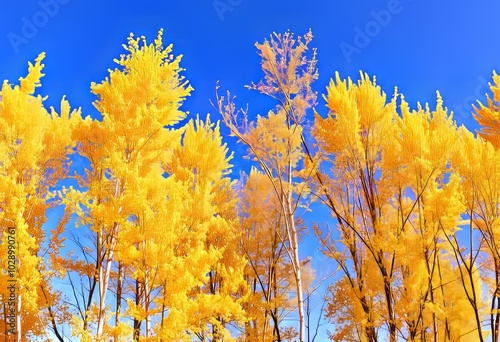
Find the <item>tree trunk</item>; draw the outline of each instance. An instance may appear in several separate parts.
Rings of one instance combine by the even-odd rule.
[[[16,326],[17,330],[16,335],[16,341],[18,342],[22,342],[22,333],[21,316],[22,302],[22,298],[20,294],[17,294],[17,305],[16,322]]]
[[[146,314],[145,325],[146,333],[145,331],[146,338],[150,337],[150,318],[149,314],[150,296],[150,291],[148,277],[148,271],[145,272],[144,291],[144,298],[145,298],[144,302]]]
[[[140,334],[141,328],[141,321],[135,318],[134,317],[133,328],[134,332],[133,333],[133,340],[135,341],[139,341]],[[135,303],[137,306],[141,305],[142,293],[142,286],[141,282],[137,279],[136,280]]]
[[[120,322],[121,310],[122,290],[122,265],[120,262],[118,266],[117,286],[116,303],[115,324],[116,328],[118,326]],[[115,341],[117,342],[119,338],[119,336],[115,336]]]
[[[384,268],[382,273],[384,277],[384,291],[386,299],[387,305],[388,317],[389,337],[391,342],[397,342],[397,331],[395,322],[395,318],[393,305],[392,300],[392,291],[390,279],[388,279],[387,273]]]
[[[298,237],[297,229],[296,229],[292,207],[291,196],[291,192],[286,200],[287,204],[286,213],[290,231],[291,239],[290,243],[291,243],[293,261],[292,264],[294,268],[294,272],[296,284],[297,294],[297,300],[299,320],[299,342],[305,342],[304,338],[305,330],[304,326],[305,324],[303,289],[301,277],[301,266],[299,254]]]
[[[101,264],[98,271],[99,273],[99,303],[98,322],[96,336],[102,336],[103,331],[106,319],[106,297],[109,286],[109,282],[111,271],[112,264],[114,257],[114,251],[116,243],[116,236],[119,228],[119,224],[114,223],[112,231],[111,244],[109,248],[105,253],[103,259],[107,261],[104,266]],[[99,237],[101,246],[101,249],[103,244],[102,233]]]
[[[114,252],[116,245],[119,228],[119,223],[114,222],[109,233],[110,245],[107,249],[104,246],[103,235],[102,231],[98,233],[98,249],[97,247],[98,258],[100,258],[100,252],[103,250],[102,258],[98,264],[99,288],[99,303],[98,322],[97,326],[96,337],[102,336],[103,331],[106,320],[106,297],[109,285],[112,263],[114,259]],[[119,180],[116,180],[114,198],[118,198],[120,195]],[[120,207],[118,211],[120,213],[123,209]],[[105,260],[105,265],[102,264]]]

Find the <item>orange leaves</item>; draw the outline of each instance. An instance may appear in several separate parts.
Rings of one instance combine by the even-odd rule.
[[[304,301],[301,274],[301,262],[299,256],[299,227],[300,221],[296,219],[296,211],[299,206],[304,205],[303,197],[307,196],[308,188],[303,179],[310,178],[301,162],[304,156],[304,137],[301,125],[305,119],[306,111],[315,105],[316,94],[311,87],[312,82],[318,78],[314,49],[311,57],[306,55],[307,45],[312,40],[312,34],[308,33],[304,38],[305,44],[301,39],[295,40],[292,34],[288,32],[283,35],[276,34],[263,44],[256,44],[260,54],[264,78],[256,84],[252,83],[248,88],[266,95],[277,101],[276,109],[268,111],[267,117],[258,116],[256,122],[248,123],[246,111],[237,111],[228,91],[227,100],[217,94],[217,108],[232,135],[236,137],[249,148],[249,157],[256,161],[270,182],[281,211],[278,215],[284,224],[285,230],[283,235],[277,232],[278,227],[274,227],[272,233],[273,238],[277,237],[282,241],[268,247],[273,254],[279,248],[286,253],[293,273],[299,323],[299,340],[304,341]],[[278,322],[277,311],[275,311],[273,336],[280,340]],[[262,276],[273,277],[267,272],[260,272],[254,265],[255,281]],[[238,121],[240,112],[244,114],[241,125]],[[270,302],[271,298],[269,293],[264,301]],[[261,285],[261,291],[266,292],[265,286]],[[263,318],[267,319],[266,310]],[[253,334],[259,329],[253,329]],[[265,330],[261,336],[266,336]]]
[[[294,281],[289,258],[285,250],[286,225],[283,219],[279,201],[271,182],[267,176],[253,167],[248,176],[243,175],[241,179],[241,189],[239,195],[239,211],[241,235],[241,250],[248,260],[245,270],[246,278],[251,288],[251,293],[245,305],[249,317],[253,324],[253,329],[247,329],[246,333],[253,334],[255,340],[262,340],[269,334],[276,334],[276,330],[282,330],[281,312],[285,312],[295,305],[288,299],[287,291],[293,291]],[[267,326],[272,323],[273,328]]]
[[[248,341],[293,339],[293,329],[283,325],[284,317],[297,310],[300,340],[304,340],[304,294],[317,276],[307,258],[301,261],[299,250],[305,226],[298,207],[311,212],[308,196],[314,195],[330,209],[336,231],[322,234],[317,223],[313,224],[325,255],[335,261],[344,274],[329,290],[327,316],[337,327],[331,338],[375,341],[382,337],[455,341],[472,331],[481,339],[483,320],[500,321],[500,303],[498,299],[500,256],[497,246],[500,241],[500,126],[499,122],[500,76],[493,74],[492,97],[478,107],[475,116],[482,128],[479,138],[462,127],[458,130],[439,93],[435,108],[418,104],[414,110],[396,90],[390,100],[373,78],[361,72],[359,81],[343,80],[337,73],[326,89],[327,117],[316,114],[312,132],[308,132],[307,112],[316,105],[316,94],[311,85],[318,78],[315,50],[309,50],[312,33],[296,38],[288,32],[256,45],[262,61],[263,79],[248,87],[276,100],[276,106],[249,122],[246,110],[238,112],[232,98],[217,97],[218,110],[232,134],[249,148],[248,156],[259,164],[240,180],[237,194],[230,176],[232,155],[223,140],[218,122],[197,118],[175,127],[187,114],[180,106],[193,89],[181,74],[180,57],[172,55],[172,46],[163,47],[161,30],[152,44],[130,35],[123,54],[106,80],[91,85],[102,120],[82,119],[80,110],[73,110],[64,97],[58,109],[45,110],[42,97],[34,94],[41,81],[44,54],[39,55],[17,87],[3,82],[0,99],[0,219],[3,229],[0,257],[6,268],[8,254],[5,227],[16,227],[19,290],[26,334],[41,335],[40,318],[57,327],[72,318],[73,334],[84,340],[149,340],[232,339],[228,325],[243,326]],[[68,152],[75,152],[91,166],[75,175],[79,187],[50,192],[69,170]],[[64,204],[64,215],[49,235],[43,228],[50,203]],[[57,276],[69,281],[75,298],[70,307],[51,283]],[[7,274],[1,274],[2,295],[6,295]],[[68,238],[74,225],[79,235]],[[317,145],[308,145],[311,134]],[[500,335],[494,325],[492,335]]]
[[[258,157],[281,173],[287,173],[286,168],[290,165],[295,169],[297,165],[303,158],[301,144],[302,127],[296,124],[288,124],[286,115],[282,110],[275,114],[271,110],[266,118],[258,116],[256,126],[249,129],[246,138],[249,144],[255,147],[255,150]]]
[[[498,215],[497,203],[500,199],[500,167],[500,150],[496,149],[493,144],[479,136],[475,137],[469,132],[461,128],[457,149],[453,155],[452,161],[453,167],[457,169],[463,179],[462,183],[462,187],[465,198],[465,204],[469,210],[477,211],[482,219],[488,221]]]
[[[262,44],[256,43],[256,46],[262,59],[262,69],[264,73],[264,79],[257,84],[253,84],[249,87],[274,98],[281,100],[282,104],[287,102],[294,107],[290,112],[293,122],[300,123],[304,119],[306,109],[314,105],[316,98],[316,94],[311,89],[311,84],[319,77],[316,68],[315,49],[313,49],[311,57],[306,56],[308,45],[313,38],[311,30],[303,37],[294,38],[293,33],[287,32],[283,34],[274,34],[268,42],[267,40]]]
[[[350,80],[341,80],[337,73],[335,82],[331,81],[325,97],[329,111],[328,117],[323,119],[317,115],[313,133],[325,155],[321,163],[331,166],[331,172],[322,173],[332,214],[337,220],[341,243],[331,238],[321,240],[328,255],[334,257],[341,267],[353,291],[358,293],[355,299],[364,310],[356,326],[361,326],[367,339],[372,340],[373,332],[363,325],[370,320],[372,325],[380,316],[389,328],[390,339],[394,340],[402,328],[412,336],[419,334],[419,325],[430,326],[427,316],[433,307],[443,320],[442,302],[436,302],[427,306],[421,303],[431,297],[437,299],[434,288],[442,286],[444,280],[437,276],[437,269],[448,266],[451,246],[446,244],[446,236],[456,233],[464,208],[461,176],[451,165],[452,159],[458,157],[460,149],[455,147],[460,138],[457,129],[438,92],[436,108],[431,111],[427,105],[412,111],[401,95],[400,116],[396,109],[397,92],[389,103],[380,88],[364,74],[356,85]],[[333,322],[341,322],[342,318],[332,313]],[[433,322],[436,336],[442,328]],[[373,300],[374,307],[366,305]]]
[[[408,165],[423,175],[428,175],[431,173],[438,174],[445,171],[448,162],[454,147],[457,141],[457,128],[451,117],[443,106],[443,102],[438,92],[437,97],[437,105],[435,110],[431,112],[427,105],[424,110],[419,104],[417,111],[411,112],[407,104],[403,99],[401,104],[402,117],[398,121],[401,132],[399,141],[402,147],[401,152],[401,156],[403,160],[408,160]]]
[[[92,91],[99,97],[95,104],[103,117],[102,121],[86,119],[75,123],[72,136],[78,153],[89,160],[90,168],[79,179],[81,190],[66,191],[65,203],[78,217],[79,223],[91,236],[92,249],[85,250],[86,259],[71,269],[72,274],[93,283],[99,293],[92,315],[80,313],[85,329],[79,334],[88,335],[90,323],[96,323],[96,339],[113,335],[123,339],[138,339],[141,332],[140,326],[145,325],[145,338],[151,338],[154,332],[170,340],[198,333],[206,334],[212,326],[217,326],[221,335],[229,335],[224,322],[245,320],[241,302],[246,286],[243,276],[245,260],[238,252],[239,234],[235,220],[235,201],[229,174],[231,156],[222,140],[218,123],[212,123],[209,118],[192,120],[182,127],[166,129],[184,118],[186,114],[179,108],[192,89],[180,76],[179,57],[173,58],[171,46],[163,48],[161,31],[153,44],[147,45],[144,37],[136,39],[131,35],[125,48],[128,53],[116,61],[121,68],[110,71],[110,76],[100,84],[92,84]],[[113,306],[115,327],[110,326],[110,290],[119,298]],[[126,335],[129,331],[122,323],[132,318],[135,329],[132,337]],[[186,312],[196,313],[197,319],[194,323]],[[83,297],[92,298],[92,293],[82,293]],[[93,268],[92,275],[86,271]]]

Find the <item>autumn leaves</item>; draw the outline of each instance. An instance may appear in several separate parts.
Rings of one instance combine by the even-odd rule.
[[[484,340],[489,333],[497,342],[500,328],[500,304],[497,297],[499,282],[498,222],[499,184],[497,177],[498,103],[498,76],[494,73],[493,98],[476,110],[476,117],[484,129],[476,137],[463,126],[458,129],[438,92],[435,109],[418,104],[414,110],[396,90],[390,101],[374,80],[362,73],[357,83],[334,76],[324,97],[328,111],[326,118],[316,113],[311,131],[305,113],[317,104],[311,84],[317,77],[314,51],[306,49],[312,37],[309,32],[302,40],[287,34],[272,36],[270,40],[256,45],[262,58],[263,80],[248,87],[276,100],[277,108],[249,123],[247,112],[238,112],[230,96],[218,97],[217,107],[232,134],[249,147],[249,154],[258,164],[273,196],[283,221],[281,232],[273,221],[266,219],[274,228],[268,246],[277,252],[264,261],[247,252],[250,265],[250,281],[258,285],[272,309],[262,310],[272,323],[272,338],[280,340],[281,321],[274,318],[280,291],[270,291],[273,277],[278,278],[280,259],[288,264],[294,276],[296,309],[299,320],[297,335],[299,341],[305,340],[302,264],[298,257],[300,229],[298,209],[316,201],[328,208],[333,218],[332,222],[312,222],[323,252],[337,263],[343,275],[331,286],[327,297],[326,317],[335,325],[330,338],[337,341],[420,340]],[[246,331],[264,341],[271,332],[266,325],[255,320]],[[260,234],[262,223],[243,228],[246,233]]]
[[[230,166],[227,148],[223,145],[218,126],[207,120],[190,120],[183,128],[175,129],[171,127],[186,117],[179,107],[192,90],[180,75],[179,58],[172,58],[171,47],[162,48],[161,32],[153,44],[147,45],[145,40],[129,38],[128,53],[117,62],[121,67],[110,72],[110,77],[100,84],[92,84],[92,91],[97,95],[96,108],[104,115],[101,122],[86,120],[75,130],[78,152],[90,161],[91,167],[80,180],[80,188],[88,188],[81,195],[86,201],[78,219],[95,235],[95,245],[88,254],[95,254],[95,270],[93,282],[97,282],[98,300],[89,307],[91,312],[96,305],[94,317],[81,316],[74,329],[85,339],[114,337],[124,339],[155,336],[166,341],[187,340],[192,335],[220,338],[228,334],[225,324],[244,318],[239,296],[245,284],[243,278],[244,258],[239,254],[235,220],[235,202],[230,180],[227,176]],[[85,329],[89,322],[96,322],[96,329]],[[131,319],[133,323],[131,334],[126,333],[130,327],[125,322]],[[110,300],[108,296],[115,291],[119,294]],[[114,310],[110,310],[110,302],[115,302]],[[109,325],[110,313],[115,324]]]
[[[316,229],[325,253],[338,263],[344,275],[330,289],[326,315],[337,326],[331,337],[335,340],[434,340],[452,341],[457,340],[483,341],[489,333],[495,342],[499,339],[498,264],[498,195],[499,185],[497,177],[498,153],[493,144],[497,138],[498,96],[498,76],[494,75],[493,98],[476,110],[476,117],[484,129],[476,137],[464,127],[457,128],[439,93],[435,108],[418,105],[413,111],[401,95],[395,94],[390,102],[386,101],[385,94],[363,73],[358,84],[338,78],[330,83],[325,98],[330,114],[324,119],[317,115],[312,133],[318,143],[323,183],[316,186],[323,202],[328,204],[336,221],[337,235],[327,228],[326,232]]]
[[[240,253],[233,183],[228,177],[230,157],[219,133],[219,126],[208,120],[192,119],[180,129],[171,127],[187,116],[179,107],[192,88],[180,77],[179,59],[172,56],[171,47],[163,48],[161,32],[152,45],[131,36],[126,47],[127,53],[118,60],[119,68],[112,70],[108,78],[99,84],[92,84],[92,92],[97,96],[96,107],[102,115],[102,120],[82,119],[78,112],[69,113],[68,103],[63,99],[60,115],[47,113],[42,105],[42,98],[31,96],[42,75],[41,55],[19,87],[3,86],[1,107],[2,133],[2,199],[1,216],[4,228],[15,225],[17,234],[18,295],[17,336],[46,336],[48,328],[60,342],[72,335],[88,342],[113,339],[123,341],[154,336],[165,341],[188,340],[192,336],[219,339],[230,334],[225,326],[233,321],[245,321],[242,306],[246,285],[243,277],[246,260]],[[63,204],[65,212],[56,228],[43,229],[47,207]],[[87,159],[90,166],[71,175],[68,156],[73,153]],[[54,191],[57,181],[74,177],[77,186]],[[2,274],[2,283],[6,284],[8,274]],[[3,296],[8,295],[6,286],[2,286]],[[1,255],[8,255],[5,247]]]
[[[305,341],[312,327],[306,324],[308,296],[314,288],[314,271],[301,251],[301,239],[307,230],[315,230],[319,249],[339,267],[339,275],[333,278],[327,294],[325,316],[334,325],[329,337],[333,340],[484,340],[489,333],[497,341],[500,328],[500,265],[498,207],[500,201],[498,135],[499,76],[494,75],[493,96],[474,113],[483,130],[476,137],[464,127],[457,128],[438,93],[436,107],[418,105],[414,110],[397,91],[389,101],[374,79],[362,73],[357,83],[336,74],[323,97],[328,113],[323,116],[312,84],[318,79],[315,50],[309,48],[312,33],[297,38],[288,32],[256,45],[262,60],[263,79],[247,87],[275,100],[276,106],[252,121],[248,112],[238,110],[232,95],[217,96],[214,106],[230,133],[246,146],[255,166],[237,181],[230,178],[232,154],[226,146],[217,120],[193,118],[184,123],[187,115],[180,106],[193,89],[181,74],[180,58],[172,55],[172,46],[163,47],[161,31],[152,44],[131,35],[117,66],[104,81],[91,85],[102,120],[84,118],[63,99],[58,113],[44,109],[42,97],[33,95],[42,75],[41,54],[17,87],[4,82],[0,96],[0,217],[2,228],[0,294],[9,299],[7,264],[9,227],[16,227],[16,337],[51,336],[62,342],[71,335],[83,341],[180,340]],[[313,203],[330,211],[332,219],[311,222],[307,219]],[[45,227],[47,209],[57,207],[63,211],[58,223]],[[75,153],[89,163],[85,169],[71,169],[70,156]],[[73,178],[75,187],[63,188],[57,182]],[[7,319],[0,319],[0,334],[5,334]],[[285,321],[291,314],[298,323],[291,325]],[[5,305],[0,311],[6,317]]]

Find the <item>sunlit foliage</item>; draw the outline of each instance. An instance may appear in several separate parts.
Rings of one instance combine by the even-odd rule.
[[[498,341],[500,336],[500,77],[495,72],[485,104],[478,102],[473,114],[481,128],[477,135],[457,125],[438,92],[435,105],[409,104],[396,88],[389,98],[373,77],[361,72],[357,81],[336,74],[327,87],[320,105],[312,85],[319,77],[311,32],[296,38],[292,33],[276,34],[257,46],[264,77],[247,87],[276,101],[274,106],[252,119],[248,111],[237,110],[232,96],[217,96],[215,106],[225,126],[207,117],[192,116],[182,108],[193,89],[182,75],[181,56],[174,56],[171,45],[164,48],[162,30],[152,43],[130,35],[116,66],[102,82],[90,85],[100,118],[84,117],[63,98],[58,109],[46,109],[40,93],[44,54],[39,54],[17,86],[4,81],[0,93],[0,298],[0,338],[10,334],[18,341],[78,339],[82,341],[301,341],[328,338],[335,341]],[[314,247],[340,272],[319,280],[302,243],[308,231],[316,240]],[[327,336],[319,336],[309,320],[309,301],[319,287],[324,289],[324,318],[331,323]],[[235,156],[225,142],[224,129],[248,148],[246,154]],[[242,156],[249,160],[249,170],[243,170]],[[15,320],[15,333],[7,330]],[[57,221],[47,218],[57,211]]]

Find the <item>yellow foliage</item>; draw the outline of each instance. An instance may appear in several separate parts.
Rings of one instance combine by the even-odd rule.
[[[479,133],[483,138],[492,143],[494,147],[498,149],[500,146],[500,113],[499,109],[500,99],[500,76],[495,72],[493,72],[493,83],[489,86],[493,94],[493,98],[487,94],[487,100],[486,105],[478,101],[478,106],[473,106],[475,114],[473,113],[474,117],[481,127],[481,131]]]
[[[41,86],[44,53],[35,58],[35,64],[29,63],[28,76],[20,78],[20,86],[11,86],[6,80],[2,85],[0,96],[0,214],[2,241],[0,248],[0,258],[3,270],[9,270],[8,257],[15,258],[15,268],[12,273],[2,272],[0,276],[0,282],[4,285],[0,291],[1,298],[8,298],[7,279],[16,280],[16,305],[20,305],[21,311],[17,314],[22,316],[18,329],[24,334],[30,333],[36,335],[43,333],[44,327],[39,324],[41,317],[46,318],[40,311],[46,309],[48,305],[61,308],[65,307],[57,304],[58,295],[51,289],[50,280],[58,274],[44,265],[42,245],[47,242],[47,234],[41,229],[46,220],[46,211],[50,206],[47,200],[50,196],[49,190],[61,179],[65,177],[68,170],[67,154],[73,143],[69,140],[72,118],[79,115],[79,111],[73,111],[70,115],[70,107],[64,97],[61,102],[61,114],[56,113],[53,108],[50,113],[44,108],[42,96],[34,94],[36,88]],[[48,254],[54,254],[55,250],[48,250]],[[15,247],[9,251],[9,246]]]
[[[131,34],[124,46],[126,53],[114,60],[117,65],[102,82],[90,84],[101,119],[81,118],[81,110],[73,110],[64,96],[58,109],[44,107],[45,98],[36,92],[41,85],[44,53],[28,64],[28,72],[15,86],[3,81],[0,93],[0,258],[4,271],[0,272],[0,298],[8,298],[10,280],[16,279],[19,328],[24,336],[44,336],[46,328],[69,324],[73,335],[83,341],[146,341],[235,340],[229,325],[244,330],[238,341],[283,340],[294,340],[297,331],[281,323],[294,310],[303,315],[305,289],[312,287],[316,274],[308,260],[298,259],[303,222],[296,212],[308,195],[315,194],[330,209],[336,231],[321,232],[316,223],[314,227],[325,255],[333,259],[344,273],[327,292],[326,318],[336,326],[329,339],[347,341],[374,341],[386,336],[393,341],[402,336],[408,340],[476,341],[486,338],[485,321],[500,321],[499,281],[500,263],[500,76],[494,72],[486,104],[478,102],[474,115],[482,129],[477,136],[455,123],[438,91],[434,109],[427,104],[412,108],[396,90],[390,99],[370,76],[361,72],[358,83],[335,74],[323,97],[329,114],[323,118],[316,112],[311,134],[318,145],[308,146],[307,113],[316,103],[316,94],[310,86],[318,77],[314,49],[310,59],[305,56],[313,34],[297,38],[289,32],[256,45],[262,60],[263,80],[248,87],[279,101],[277,107],[250,123],[245,112],[241,126],[232,99],[217,98],[222,118],[233,134],[250,149],[248,155],[260,164],[237,182],[230,180],[233,155],[223,140],[219,123],[197,117],[183,123],[188,113],[180,108],[193,89],[182,75],[181,56],[173,56],[172,44],[164,48],[162,30],[151,44]],[[79,186],[59,189],[58,181],[68,179],[71,152],[86,160],[90,166],[74,176]],[[64,205],[64,213],[58,224],[45,230],[47,209],[56,204]],[[69,305],[53,282],[56,278],[69,280],[76,303]],[[79,229],[73,242],[67,240],[72,225]],[[493,340],[500,336],[500,329],[491,323]],[[5,320],[0,320],[0,337],[5,335]],[[304,336],[303,321],[299,321],[299,336]]]

